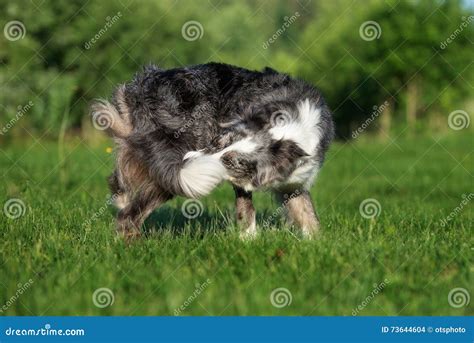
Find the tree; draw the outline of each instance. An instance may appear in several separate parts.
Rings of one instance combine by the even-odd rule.
[[[472,35],[472,25],[467,25],[446,48],[441,45],[470,15],[460,1],[439,2],[435,8],[430,1],[391,1],[388,6],[379,2],[367,2],[365,6],[354,6],[344,12],[343,2],[335,2],[320,8],[322,19],[315,22],[306,29],[301,45],[310,47],[307,53],[320,67],[321,73],[312,72],[310,64],[301,65],[300,74],[307,75],[324,90],[336,112],[336,119],[342,136],[348,137],[353,127],[370,117],[373,107],[387,102],[395,104],[397,112],[405,112],[409,127],[413,127],[420,116],[427,116],[436,111],[442,112],[451,111],[469,96],[473,76],[469,51],[470,43],[468,37]]]

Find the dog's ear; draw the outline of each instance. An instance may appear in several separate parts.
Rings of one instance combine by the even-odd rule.
[[[291,140],[272,140],[268,147],[268,158],[258,161],[260,162],[257,168],[257,173],[251,183],[256,187],[266,186],[276,181],[283,181],[293,172],[301,158],[309,156],[303,149],[301,149],[297,143]]]
[[[269,146],[269,154],[274,161],[274,165],[282,164],[285,165],[290,165],[300,158],[309,156],[297,143],[288,139],[283,140],[272,140]]]

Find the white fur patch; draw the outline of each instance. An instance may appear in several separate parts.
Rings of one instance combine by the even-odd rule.
[[[122,209],[126,207],[129,203],[129,199],[127,195],[128,194],[121,194],[115,197],[114,204],[118,209]]]
[[[309,189],[316,175],[319,170],[318,166],[312,162],[308,162],[296,168],[291,174],[285,182],[285,183],[290,184],[296,184],[303,185],[305,189]]]
[[[205,155],[200,151],[189,151],[184,155],[183,160],[196,158],[200,156]]]
[[[191,151],[186,153],[183,160],[188,160],[180,172],[180,185],[184,192],[188,197],[195,198],[209,194],[218,184],[228,177],[227,172],[220,159],[223,154],[229,151],[234,151],[244,153],[252,153],[258,145],[249,137],[238,141],[216,153],[211,155],[207,155],[200,151]]]
[[[256,238],[257,235],[256,222],[254,217],[250,225],[242,231],[240,233],[240,235],[239,235],[242,240],[250,240]]]
[[[278,140],[283,139],[295,141],[308,155],[313,155],[318,144],[321,138],[321,133],[317,126],[320,121],[320,113],[321,109],[316,107],[307,99],[298,104],[298,116],[295,120],[289,118],[278,125],[272,127],[269,131],[274,139]]]
[[[180,185],[183,191],[188,197],[195,198],[209,194],[220,182],[222,182],[227,173],[226,170],[218,158],[216,158],[212,155],[202,155],[188,161],[180,171],[179,179]]]
[[[214,156],[219,159],[223,154],[229,151],[234,151],[244,153],[250,153],[254,151],[257,146],[257,144],[253,141],[251,137],[248,137],[236,142],[231,145],[212,155],[207,156]],[[190,151],[185,154],[182,160],[198,158],[206,155],[200,150],[198,151]]]
[[[213,155],[219,158],[225,153],[229,151],[234,151],[242,153],[250,153],[254,152],[258,145],[255,143],[251,137],[247,137],[237,142],[236,142],[225,148],[219,152]]]

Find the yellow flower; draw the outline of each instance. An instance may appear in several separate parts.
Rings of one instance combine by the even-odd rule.
[[[108,154],[112,153],[113,149],[111,147],[107,147],[105,151],[107,152],[105,153],[110,153]]]

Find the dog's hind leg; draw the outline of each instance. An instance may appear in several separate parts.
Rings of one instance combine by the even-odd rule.
[[[119,210],[124,208],[130,202],[129,195],[120,181],[119,177],[119,173],[116,168],[113,173],[109,176],[108,181],[110,191],[111,191],[114,204]]]
[[[252,193],[248,192],[243,189],[239,187],[234,185],[234,189],[236,198],[236,218],[238,226],[240,230],[240,237],[244,239],[251,238],[255,237],[257,233],[256,226],[256,215],[255,210],[253,206],[252,199]]]
[[[117,219],[117,231],[127,239],[139,237],[141,233],[140,229],[146,218],[150,215],[153,210],[168,200],[172,197],[169,193],[163,191],[153,186],[148,186],[140,189],[133,197],[127,205],[118,212]]]
[[[305,238],[313,238],[318,234],[320,226],[320,222],[313,205],[309,192],[305,190],[299,190],[299,189],[292,192],[277,192],[277,196],[287,211],[287,214],[291,223],[293,223],[300,228],[302,233]]]

